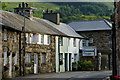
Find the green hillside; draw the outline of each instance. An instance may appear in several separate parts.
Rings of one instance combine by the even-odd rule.
[[[83,20],[89,20],[104,19],[108,19],[109,21],[110,17],[110,16],[113,12],[113,3],[107,2],[101,3],[103,2],[79,2],[75,3],[77,2],[72,3],[74,2],[69,3],[71,2],[68,2],[64,3],[66,2],[58,3],[60,2],[54,3],[47,3],[43,2],[45,3],[37,2],[31,2],[33,3],[29,3],[29,7],[30,6],[38,9],[35,11],[33,15],[36,17],[42,17],[42,11],[47,9],[48,8],[49,10],[53,10],[55,12],[59,12],[61,15],[61,21],[67,23],[72,21]],[[13,12],[13,8],[18,7],[18,4],[20,3],[12,2],[6,2],[8,3],[4,3],[0,4],[1,6],[2,4],[2,9],[4,10]]]

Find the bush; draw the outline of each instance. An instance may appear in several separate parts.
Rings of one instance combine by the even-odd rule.
[[[87,71],[92,70],[93,70],[93,63],[90,61],[85,61],[87,60],[83,61],[78,61],[78,70],[86,70],[84,71],[89,70]]]

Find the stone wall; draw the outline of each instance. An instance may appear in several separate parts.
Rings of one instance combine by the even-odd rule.
[[[7,60],[6,58],[7,62],[6,60],[7,64],[4,65],[3,63],[3,78],[10,78],[14,77],[19,76],[19,64],[18,59],[19,61],[18,57],[19,49],[19,37],[18,39],[19,34],[17,33],[16,37],[17,35],[16,39],[17,38],[15,43],[14,38],[14,36],[16,31],[15,31],[11,29],[12,30],[8,29],[7,30],[7,40],[4,40],[4,36],[3,34],[2,37],[2,47],[3,49],[2,50],[3,54],[2,52],[3,56],[4,59],[5,54],[4,53],[6,50],[7,54]],[[14,58],[17,54],[17,64],[14,63],[14,59],[16,58]],[[3,28],[2,32],[4,35],[4,30]],[[11,63],[10,61],[11,59]],[[6,67],[7,65],[7,69]]]
[[[112,47],[110,43],[111,43],[112,40],[111,35],[111,31],[90,31],[86,32],[77,32],[88,37],[89,38],[93,38],[93,43],[89,43],[89,46],[96,46],[97,48],[97,50],[102,51],[102,54],[109,54],[110,51],[107,52],[108,49],[109,51],[111,47]]]
[[[30,65],[25,67],[25,75],[32,74],[30,73],[34,74],[34,56],[37,52],[38,56],[38,73],[46,73],[55,72],[55,36],[51,36],[51,42],[50,40],[51,44],[49,45],[35,44],[27,44],[26,47],[26,53],[30,53],[31,55],[31,61]],[[46,63],[41,63],[42,57],[42,53],[46,53]],[[28,65],[27,63],[26,65]]]
[[[101,66],[102,70],[106,70],[110,69],[110,65],[112,65],[111,61],[112,63],[112,61],[109,60],[113,60],[109,57],[111,54],[112,49],[111,51],[112,47],[112,40],[111,36],[112,38],[111,31],[89,31],[87,32],[78,32],[79,34],[87,36],[89,38],[93,38],[93,43],[89,43],[89,46],[96,46],[97,48],[97,53],[101,52],[100,53],[102,54],[101,59],[101,63],[102,61]],[[92,57],[86,58],[88,57],[81,57],[81,59],[86,60],[86,59],[91,60],[92,60],[92,62],[96,64],[95,66],[97,67],[98,63],[98,61],[97,57],[93,60]],[[94,69],[97,70],[97,69],[98,68]]]

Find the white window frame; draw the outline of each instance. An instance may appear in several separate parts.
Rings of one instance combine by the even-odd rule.
[[[41,44],[44,44],[44,35],[41,34],[40,41]]]
[[[49,35],[47,35],[47,43],[48,45],[51,44],[51,36]]]
[[[60,46],[63,46],[63,37],[60,37]]]
[[[31,63],[31,53],[25,53],[25,63]]]

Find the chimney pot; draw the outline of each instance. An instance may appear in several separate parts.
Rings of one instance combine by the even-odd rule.
[[[49,11],[47,7],[46,13],[49,13]]]
[[[21,8],[21,4],[19,4],[19,8]]]
[[[22,8],[25,8],[25,5],[23,1],[22,4]]]
[[[28,3],[24,3],[26,4],[26,7],[28,7]]]

